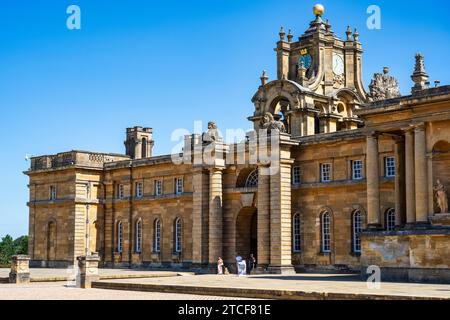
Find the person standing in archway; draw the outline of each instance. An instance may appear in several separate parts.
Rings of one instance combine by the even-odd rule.
[[[251,274],[252,270],[256,268],[256,259],[253,253],[251,255],[250,253],[249,262],[249,274]]]

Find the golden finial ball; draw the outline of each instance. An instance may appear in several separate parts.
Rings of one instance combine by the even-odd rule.
[[[313,12],[315,16],[322,16],[324,14],[325,10],[324,6],[321,4],[316,4],[313,8]]]

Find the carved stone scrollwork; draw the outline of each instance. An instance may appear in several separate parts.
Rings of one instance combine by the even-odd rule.
[[[266,131],[271,132],[273,129],[282,133],[286,133],[286,129],[284,123],[280,121],[275,120],[272,114],[267,112],[263,117],[260,124],[260,128],[263,129],[268,130]]]
[[[203,142],[208,143],[221,141],[222,140],[219,134],[216,123],[212,121],[211,120],[208,124],[208,130],[207,132],[203,134],[202,138]]]
[[[388,99],[399,97],[401,96],[398,81],[395,77],[388,75],[389,69],[384,67],[384,74],[379,73],[375,73],[370,85],[369,86],[371,96],[374,101],[378,101]]]

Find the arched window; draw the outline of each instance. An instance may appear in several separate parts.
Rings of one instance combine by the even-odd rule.
[[[321,250],[323,253],[327,253],[331,252],[331,216],[329,212],[324,212],[321,216]]]
[[[178,253],[182,252],[182,222],[180,218],[178,218],[175,220],[174,227],[175,246],[174,248],[176,253]]]
[[[135,252],[137,253],[141,253],[142,234],[142,221],[140,220],[139,219],[136,223],[136,235]]]
[[[147,140],[146,138],[142,138],[142,153],[141,157],[144,158],[148,157],[147,156]]]
[[[395,230],[396,224],[396,218],[395,209],[391,208],[386,211],[386,215],[385,220],[386,221],[385,226],[387,231],[391,231]]]
[[[300,213],[299,215],[298,213],[294,215],[293,220],[293,225],[292,223],[293,229],[293,237],[292,235],[293,241],[293,252],[300,252],[301,248],[301,244],[300,225],[301,221],[300,220]]]
[[[353,213],[352,218],[352,248],[354,253],[361,253],[361,244],[360,233],[362,232],[363,226],[363,218],[361,212],[358,210]]]
[[[123,226],[121,221],[119,221],[117,225],[117,251],[118,253],[122,253],[123,249]]]
[[[250,174],[247,179],[245,187],[246,186],[248,188],[258,187],[258,171],[257,169],[250,173]]]
[[[161,250],[161,221],[158,219],[156,219],[154,223],[154,239],[153,250],[155,253],[159,253]]]

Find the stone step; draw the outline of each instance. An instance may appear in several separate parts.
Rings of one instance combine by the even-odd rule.
[[[166,285],[156,284],[134,283],[124,283],[99,281],[92,283],[92,288],[101,289],[151,292],[189,294],[212,296],[219,296],[239,298],[267,299],[280,300],[448,300],[443,298],[423,297],[392,295],[384,295],[347,293],[311,292],[296,290],[257,289],[243,288],[217,287],[186,286],[188,285]]]

